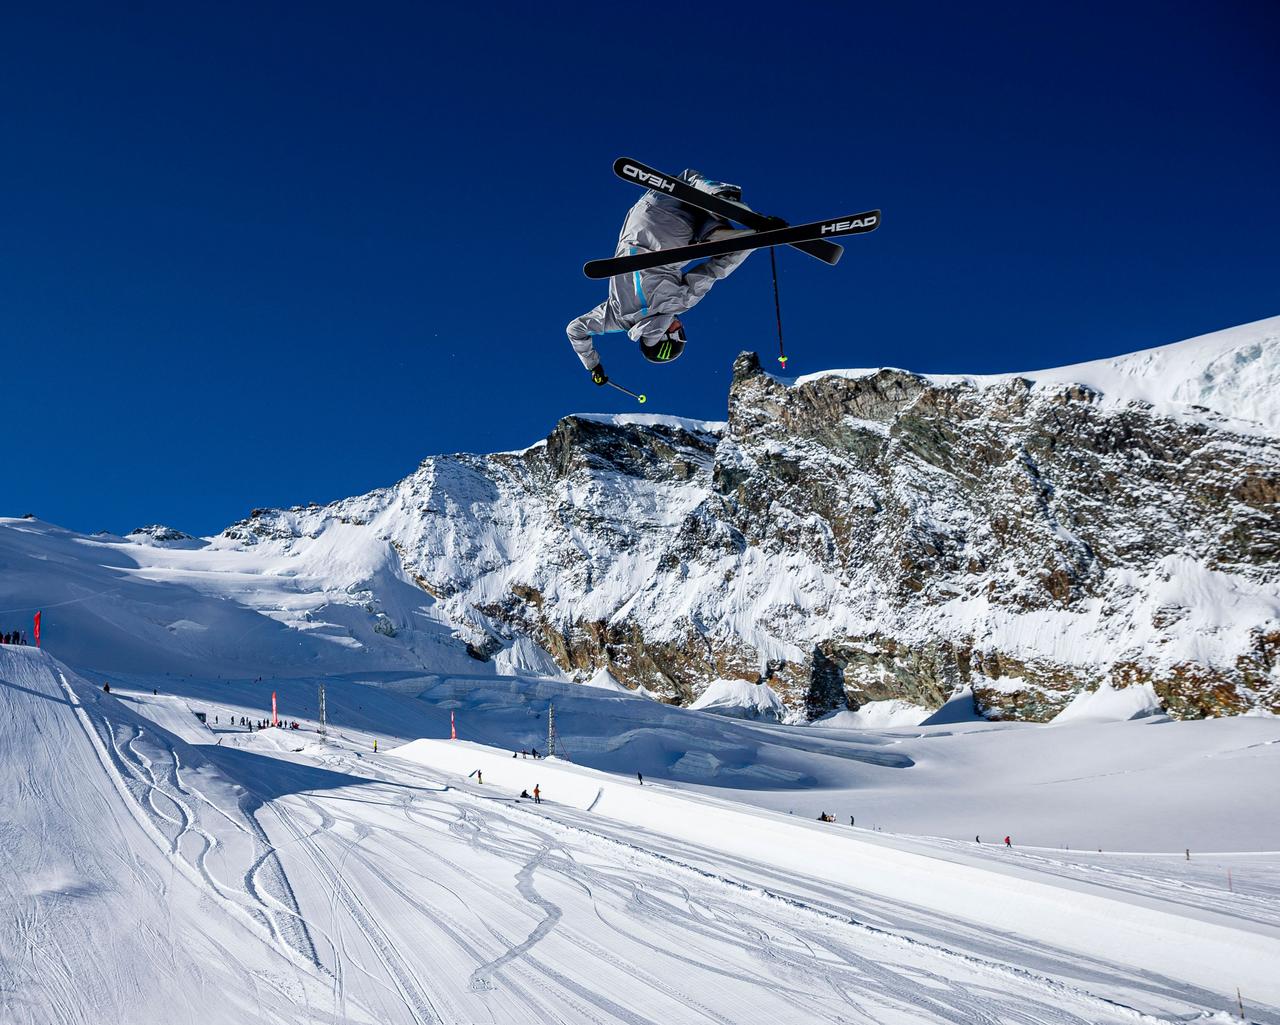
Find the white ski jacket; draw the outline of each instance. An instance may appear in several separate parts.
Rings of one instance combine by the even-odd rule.
[[[713,258],[684,274],[678,265],[669,265],[611,277],[608,300],[568,324],[567,333],[571,344],[586,369],[593,370],[601,361],[595,345],[596,337],[623,332],[633,341],[661,339],[673,319],[697,304],[716,281],[725,278],[744,261],[749,252],[740,252]],[[723,219],[689,206],[665,194],[649,191],[627,213],[614,256],[669,249],[707,240],[712,231],[729,225]],[[695,170],[686,170],[678,177],[711,194],[735,187],[707,179]]]

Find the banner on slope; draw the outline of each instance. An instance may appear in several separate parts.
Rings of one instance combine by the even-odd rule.
[[[277,710],[277,694],[273,690],[272,697],[272,723],[273,727],[278,726],[279,722]]]
[[[34,616],[34,623],[33,627],[35,646],[39,649],[41,642],[41,611],[37,611]]]

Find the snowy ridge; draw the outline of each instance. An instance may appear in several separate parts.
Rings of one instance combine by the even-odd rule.
[[[937,385],[965,384],[981,390],[1022,378],[1042,388],[1079,384],[1099,394],[1106,405],[1121,406],[1135,402],[1149,405],[1157,414],[1195,418],[1197,407],[1252,424],[1248,430],[1280,436],[1280,316],[1138,352],[1045,370],[989,375],[919,374]],[[863,378],[879,372],[879,368],[823,371],[794,379],[793,385],[802,385],[826,377]]]
[[[728,427],[724,421],[708,421],[663,414],[639,414],[635,413],[605,414],[579,413],[571,415],[575,418],[615,426],[636,426],[645,427],[660,426],[710,434],[721,434]]]

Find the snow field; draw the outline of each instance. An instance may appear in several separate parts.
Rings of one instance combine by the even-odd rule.
[[[1114,963],[1124,963],[1211,990],[1222,985],[1225,965],[1238,985],[1266,1003],[1280,1005],[1280,929],[1233,919],[1200,909],[1180,908],[1136,895],[1117,895],[1075,880],[1045,881],[1011,863],[1003,866],[971,859],[953,851],[946,860],[893,848],[836,823],[820,823],[762,814],[703,797],[682,794],[554,760],[512,758],[505,752],[462,741],[419,740],[392,751],[392,755],[464,777],[479,768],[486,784],[513,795],[539,784],[544,802],[558,802],[620,822],[710,846],[737,857],[766,857],[781,870],[801,873],[901,903],[921,906],[1005,933],[1029,937]]]
[[[1082,858],[1053,851],[973,851],[965,844],[823,825],[758,808],[759,799],[832,801],[832,781],[872,771],[906,797],[931,745],[947,745],[959,789],[972,787],[990,768],[955,754],[1020,741],[1089,748],[1096,733],[1117,730],[1138,753],[1173,728],[1256,776],[1270,765],[1244,735],[1276,737],[1271,720],[1223,722],[1216,738],[1187,724],[1120,723],[1009,729],[980,724],[906,731],[808,730],[727,719],[587,687],[540,680],[389,678],[374,686],[328,679],[331,732],[232,729],[226,717],[260,718],[277,689],[283,715],[313,725],[315,682],[202,680],[165,677],[113,682],[111,696],[68,671],[67,678],[99,735],[125,737],[118,760],[89,757],[83,726],[60,786],[105,789],[115,802],[78,822],[57,821],[74,800],[49,805],[50,828],[85,847],[117,821],[137,832],[121,846],[171,882],[166,899],[126,893],[116,914],[102,915],[62,897],[93,925],[93,946],[70,954],[101,961],[103,986],[133,970],[146,942],[199,971],[202,936],[221,943],[210,988],[163,1018],[145,1002],[136,1021],[373,1021],[389,1023],[554,1020],[566,1022],[957,1021],[1119,1022],[1182,1019],[1232,1006],[1234,966],[1219,944],[1199,942],[1204,925],[1268,942],[1280,917],[1280,879],[1266,875],[1267,858],[1243,875],[1246,891],[1218,903],[1208,864],[1150,856]],[[0,649],[0,696],[18,733],[50,731],[40,714],[74,724],[76,709],[31,694],[57,691],[56,661],[28,649]],[[27,1021],[98,1021],[93,989],[54,990],[20,953],[6,967]],[[735,746],[777,769],[805,766],[817,790],[737,792],[714,785]],[[582,754],[592,730],[611,735],[597,754],[617,775],[550,760],[514,759],[496,744],[541,745],[549,696],[565,743]],[[1186,930],[1187,954],[1223,975],[1215,987],[1168,973],[1140,952],[1170,944],[1178,924]],[[1101,903],[1140,941],[1124,958],[1071,945],[1098,927]],[[990,923],[1009,911],[969,907],[999,899],[1032,920],[1029,933]],[[491,745],[409,738],[446,733],[451,710],[468,735],[491,737]],[[11,776],[28,753],[0,732],[0,767]],[[1251,1018],[1280,1022],[1280,1010],[1242,986]],[[244,993],[244,979],[274,979],[257,1004]],[[515,799],[540,782],[547,804]],[[945,891],[975,888],[990,900],[968,900]],[[156,968],[145,983],[163,992],[170,984]],[[644,788],[622,766],[646,765]],[[464,778],[485,759],[483,786]],[[426,765],[398,755],[430,751]],[[1074,919],[1063,909],[1089,897]],[[22,918],[0,923],[22,935]],[[925,775],[927,791],[946,777]],[[410,743],[386,755],[397,737]]]

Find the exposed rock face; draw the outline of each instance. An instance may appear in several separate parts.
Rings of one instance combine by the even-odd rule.
[[[129,536],[139,538],[148,538],[157,542],[196,541],[193,536],[168,526],[157,524],[136,528]]]
[[[338,524],[372,532],[398,551],[405,577],[442,604],[477,658],[489,658],[522,636],[536,641],[564,671],[588,675],[605,666],[620,680],[687,704],[715,679],[767,680],[796,719],[884,698],[937,707],[959,686],[971,687],[980,710],[993,717],[1048,720],[1084,687],[1150,682],[1173,715],[1192,717],[1280,707],[1280,441],[1217,414],[1175,416],[1140,404],[1108,405],[1088,386],[1008,378],[984,386],[891,370],[781,382],[745,353],[735,362],[727,426],[656,417],[565,417],[544,442],[522,453],[432,458],[395,487],[321,508],[263,511],[227,530],[229,540],[306,542]]]

